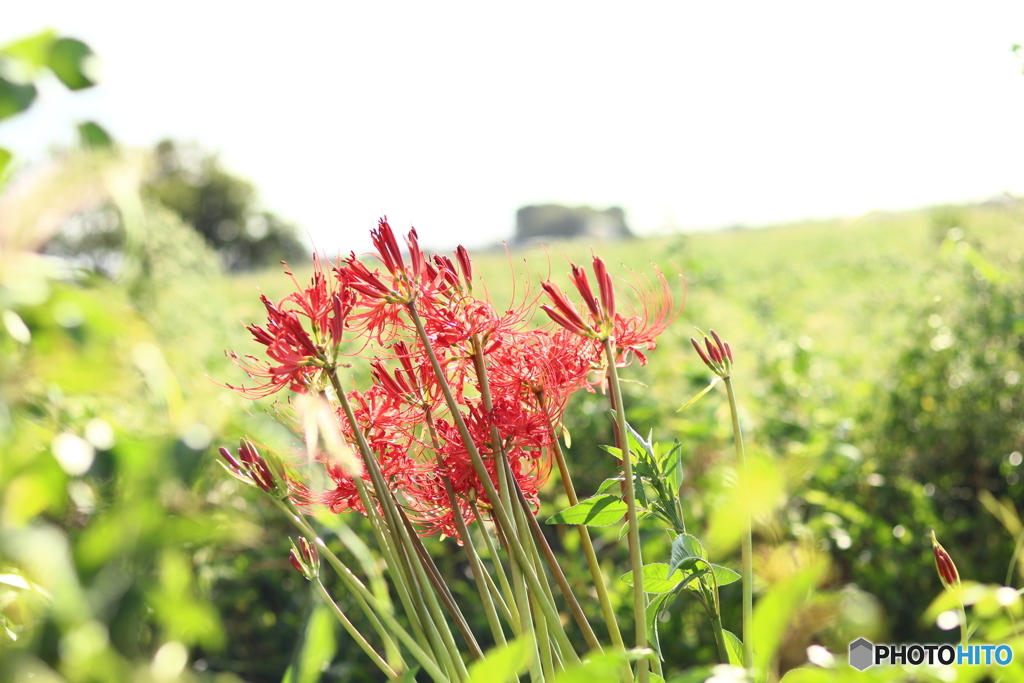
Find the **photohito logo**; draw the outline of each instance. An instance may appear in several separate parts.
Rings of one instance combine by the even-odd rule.
[[[901,664],[978,665],[995,665],[1005,666],[1013,660],[1013,653],[1009,645],[963,645],[955,646],[948,644],[874,644],[864,638],[859,638],[849,644],[849,664],[861,672],[872,666],[885,664],[892,665]]]

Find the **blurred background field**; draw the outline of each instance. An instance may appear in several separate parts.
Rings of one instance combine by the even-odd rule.
[[[32,163],[0,153],[0,681],[255,681],[377,680],[377,673],[327,615],[287,560],[289,527],[256,491],[242,487],[217,465],[216,449],[245,435],[285,454],[300,452],[300,441],[277,422],[271,403],[247,401],[222,385],[245,379],[224,351],[258,352],[243,325],[263,321],[260,292],[277,301],[295,288],[276,261],[286,259],[300,284],[310,278],[309,247],[300,228],[261,205],[256,187],[197,144],[170,142],[144,148],[117,145],[118,130],[83,121],[75,138]],[[930,532],[934,529],[967,580],[1019,587],[1024,423],[1024,201],[1005,193],[994,199],[763,227],[649,233],[619,241],[548,241],[542,246],[476,251],[473,258],[497,306],[531,291],[549,274],[564,285],[568,266],[602,254],[629,288],[633,275],[665,272],[684,307],[643,366],[625,372],[627,416],[640,433],[683,444],[686,524],[709,545],[718,563],[737,568],[739,550],[726,528],[735,475],[726,399],[718,389],[679,412],[711,379],[688,343],[695,328],[714,328],[731,342],[748,446],[765,461],[765,509],[755,528],[757,598],[766,597],[824,557],[825,577],[780,617],[777,674],[801,665],[829,665],[823,647],[841,661],[851,640],[862,636],[878,642],[956,642],[958,633],[939,628],[929,606],[942,591],[931,560]],[[42,115],[25,88],[32,82],[90,91],[72,43],[68,65],[53,60],[54,33],[31,49],[0,52],[0,62],[29,61],[28,72],[0,71],[1,126]],[[570,462],[581,494],[591,494],[615,467],[600,445],[613,441],[604,397],[575,396],[567,418]],[[670,681],[692,665],[714,660],[714,644],[697,603],[682,602],[659,625]],[[1017,634],[1020,599],[1002,609],[977,608],[978,640],[1011,643],[1024,659]],[[628,569],[625,546],[609,528],[597,540],[610,577]],[[329,226],[344,238],[323,247],[331,258],[373,228],[370,222]],[[450,541],[428,541],[446,576],[466,575]],[[723,589],[726,627],[739,630],[739,584]],[[646,558],[668,557],[669,537],[649,530],[644,538]],[[567,505],[550,482],[543,497],[542,517]],[[572,558],[577,537],[549,526],[552,541]],[[592,591],[582,563],[568,577],[581,596]],[[325,535],[337,523],[365,532],[359,518],[320,518]],[[629,612],[628,585],[612,581],[623,621]],[[468,602],[475,598],[469,580],[452,586]],[[352,369],[352,386],[365,382],[365,368]],[[424,244],[450,242],[423,229]]]

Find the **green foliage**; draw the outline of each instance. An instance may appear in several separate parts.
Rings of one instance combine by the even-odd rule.
[[[605,526],[613,524],[621,520],[626,513],[628,507],[619,497],[606,494],[591,497],[552,516],[546,520],[546,524],[578,524],[588,526]]]

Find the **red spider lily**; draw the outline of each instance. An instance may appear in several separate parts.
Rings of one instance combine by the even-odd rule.
[[[319,255],[313,254],[314,273],[310,287],[303,289],[296,283],[299,290],[286,297],[279,306],[289,301],[296,306],[296,312],[308,318],[311,322],[314,338],[319,344],[326,345],[329,339],[332,346],[337,347],[341,342],[346,319],[355,302],[355,293],[347,285],[345,278],[337,278],[333,283],[325,274]],[[294,275],[286,269],[285,273],[295,281]]]
[[[235,354],[229,354],[251,377],[263,379],[264,383],[252,388],[228,386],[252,398],[264,397],[286,387],[298,393],[306,391],[315,381],[323,364],[336,355],[341,342],[347,319],[354,303],[354,294],[342,281],[340,287],[325,276],[323,265],[318,255],[313,256],[314,273],[310,286],[303,288],[296,284],[299,289],[275,304],[264,296],[260,296],[268,315],[266,325],[247,325],[255,341],[267,347],[266,354],[271,363],[246,355],[244,362]],[[302,322],[303,317],[309,320],[309,330]],[[286,273],[295,281],[294,274],[286,269]]]
[[[514,481],[536,509],[537,493],[551,471],[551,449],[570,395],[581,388],[590,390],[605,367],[602,342],[609,339],[617,350],[616,364],[627,364],[633,354],[645,363],[644,351],[654,348],[655,338],[676,315],[665,279],[659,274],[660,291],[636,287],[642,313],[631,316],[617,312],[613,283],[603,260],[593,258],[593,282],[583,268],[572,266],[571,279],[584,304],[578,310],[552,282],[541,283],[551,303],[542,306],[558,327],[527,331],[536,300],[527,295],[502,313],[484,296],[473,296],[474,270],[467,251],[460,246],[453,257],[423,255],[415,229],[407,233],[404,251],[385,218],[371,234],[379,267],[371,268],[353,254],[336,265],[314,256],[312,281],[275,305],[264,297],[268,323],[248,327],[257,341],[266,347],[266,360],[249,359],[242,365],[263,383],[243,393],[262,397],[287,386],[296,392],[331,391],[322,373],[336,372],[334,359],[343,336],[365,342],[357,354],[369,361],[373,383],[366,391],[345,393],[354,415],[354,426],[339,408],[340,435],[351,443],[362,433],[390,491],[375,491],[365,464],[360,474],[352,474],[324,454],[315,457],[334,485],[322,493],[289,484],[297,503],[324,505],[334,512],[365,511],[359,490],[365,486],[372,496],[395,495],[421,533],[458,537],[455,513],[471,522],[475,503],[485,516],[498,501],[490,501],[466,446],[474,447],[483,458],[485,474],[497,488],[499,463],[505,458]],[[473,444],[465,444],[442,393],[442,383],[448,383]],[[416,312],[444,377],[437,378],[412,321]],[[486,409],[477,364],[486,365],[491,407]],[[262,487],[260,471],[235,460],[239,471]],[[334,278],[325,274],[325,266],[333,266]]]
[[[553,305],[540,306],[555,323],[577,335],[598,340],[611,340],[619,353],[615,363],[620,367],[628,364],[634,354],[643,366],[647,361],[644,352],[656,348],[656,339],[676,317],[681,309],[675,308],[667,281],[662,273],[658,273],[659,290],[648,287],[634,287],[640,304],[641,312],[628,317],[617,313],[614,286],[603,260],[595,256],[593,260],[593,268],[599,287],[600,300],[594,294],[585,271],[580,267],[573,264],[570,277],[588,309],[591,318],[588,323],[553,282],[545,282],[541,284]]]
[[[228,354],[250,377],[267,380],[255,387],[227,386],[250,398],[260,398],[272,394],[285,387],[302,394],[313,382],[319,370],[317,361],[323,352],[315,344],[294,311],[285,310],[269,301],[265,296],[260,296],[268,312],[268,321],[265,326],[251,325],[247,327],[255,340],[267,347],[266,354],[271,363],[247,355],[244,361],[232,352]]]

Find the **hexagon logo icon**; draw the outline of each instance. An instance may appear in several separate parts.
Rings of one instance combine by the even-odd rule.
[[[848,660],[850,665],[859,671],[863,671],[873,665],[873,653],[874,647],[872,643],[864,638],[860,638],[850,643]]]

